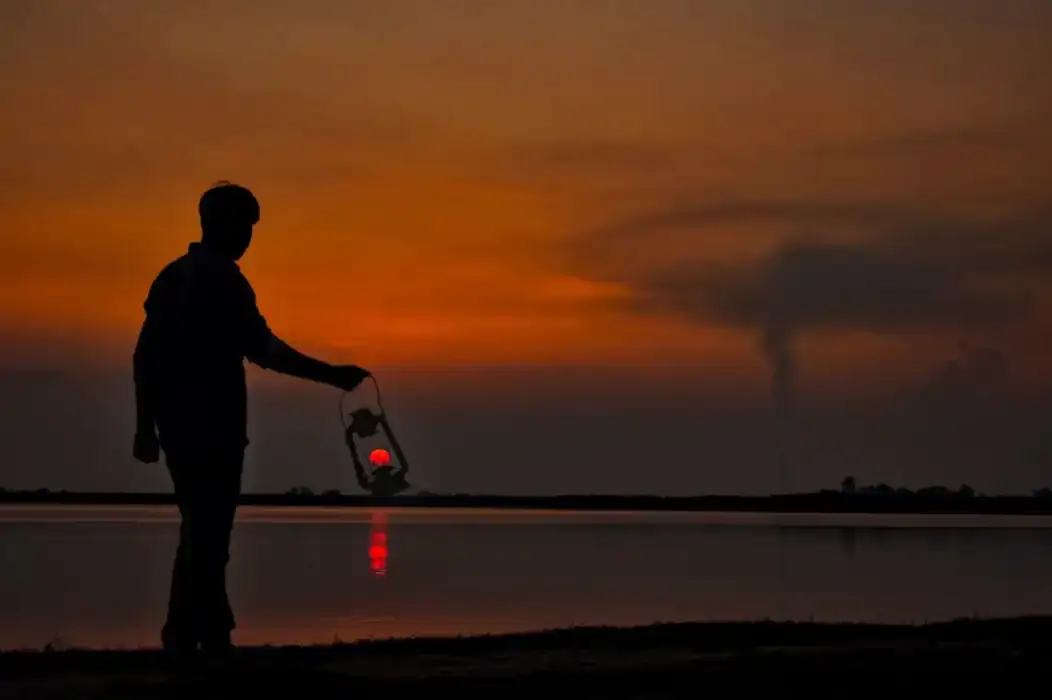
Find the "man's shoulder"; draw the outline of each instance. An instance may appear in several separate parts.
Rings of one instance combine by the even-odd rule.
[[[222,287],[224,292],[237,294],[252,293],[251,285],[238,266],[231,262],[212,260],[210,256],[196,255],[191,251],[173,260],[163,267],[154,280],[151,286],[150,294],[163,293],[169,290],[191,286]]]
[[[183,269],[186,265],[184,260],[186,256],[181,256],[165,265],[154,278],[150,286],[148,294],[148,298],[152,298],[164,293],[173,287],[175,282],[182,276]]]

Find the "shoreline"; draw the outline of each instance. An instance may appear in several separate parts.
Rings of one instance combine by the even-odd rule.
[[[960,620],[912,626],[791,622],[681,623],[622,628],[577,628],[492,636],[393,639],[308,647],[242,647],[228,667],[173,673],[165,667],[162,653],[152,650],[89,650],[0,652],[0,697],[81,697],[142,698],[194,690],[213,697],[224,688],[235,694],[278,688],[310,697],[344,694],[365,689],[377,691],[499,690],[503,692],[553,692],[569,681],[612,697],[674,697],[697,696],[691,680],[719,678],[732,683],[735,692],[780,688],[803,692],[839,690],[853,696],[874,694],[907,676],[938,678],[939,690],[970,687],[981,678],[998,677],[998,687],[1042,673],[1052,659],[1052,617]]]
[[[994,515],[1027,516],[1052,516],[1052,498],[1028,496],[929,497],[916,495],[890,496],[882,494],[843,494],[836,491],[768,496],[725,496],[719,495],[688,497],[577,495],[522,497],[491,495],[428,495],[381,498],[367,496],[327,494],[313,495],[265,494],[242,494],[240,505],[279,508],[315,507],[341,509],[391,508],[586,511],[657,512],[705,512],[793,514]],[[31,491],[0,491],[0,505],[157,506],[175,506],[174,493],[110,493]]]

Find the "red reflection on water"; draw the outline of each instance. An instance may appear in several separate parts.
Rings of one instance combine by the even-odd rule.
[[[375,576],[385,576],[387,572],[388,546],[387,523],[385,513],[376,512],[372,514],[368,553],[371,570]]]

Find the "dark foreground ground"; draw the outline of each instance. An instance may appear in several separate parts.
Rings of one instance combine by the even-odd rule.
[[[452,639],[413,639],[318,647],[244,649],[229,667],[176,672],[166,668],[159,653],[151,651],[49,651],[0,654],[0,698],[222,698],[270,696],[304,698],[405,697],[454,693],[459,697],[530,697],[561,692],[577,698],[685,698],[716,697],[815,698],[891,698],[893,693],[939,697],[962,693],[1017,697],[1047,697],[1047,672],[1052,669],[1052,618],[964,621],[913,627],[787,623],[675,624],[626,629],[582,628],[522,635]]]

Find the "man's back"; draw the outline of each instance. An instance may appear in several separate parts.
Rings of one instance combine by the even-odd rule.
[[[153,390],[161,441],[167,447],[214,445],[243,446],[246,442],[246,395],[244,358],[268,342],[271,333],[257,309],[253,291],[235,263],[195,242],[186,254],[166,266],[154,281],[145,304],[146,318],[141,363]]]

